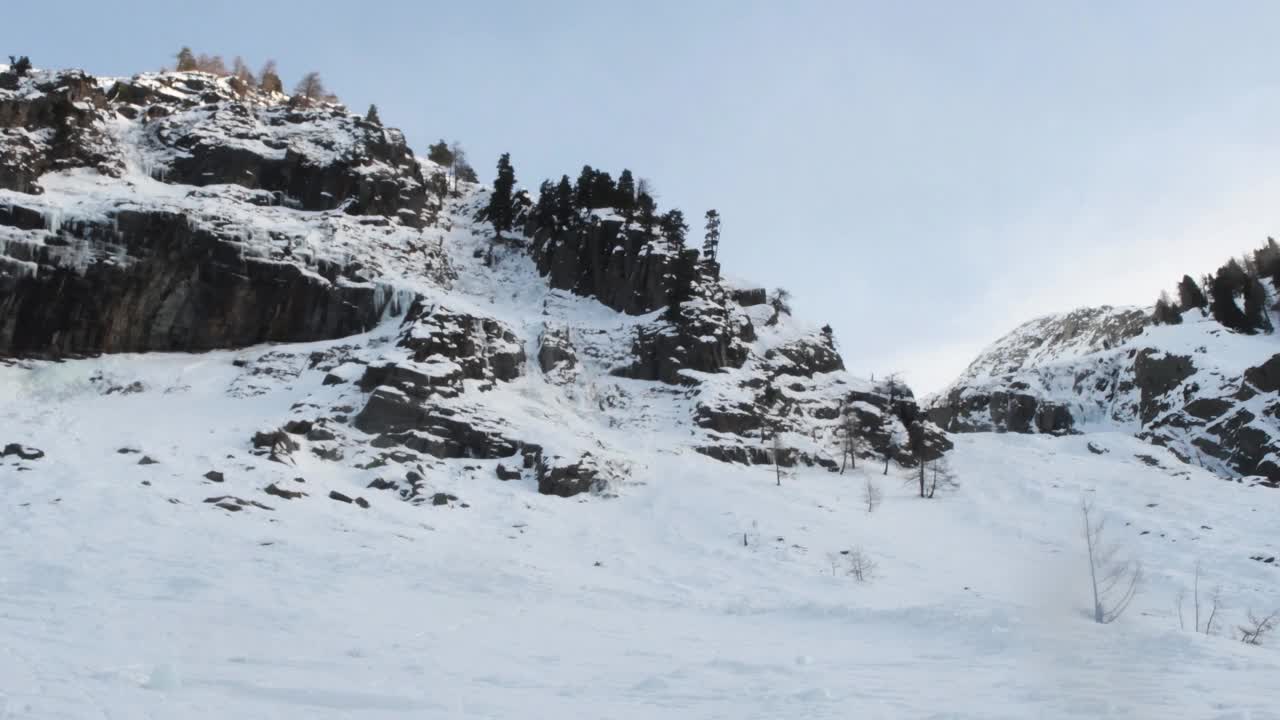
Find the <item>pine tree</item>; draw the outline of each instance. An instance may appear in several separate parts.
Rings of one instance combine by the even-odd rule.
[[[634,179],[630,169],[624,169],[620,175],[617,183],[615,196],[614,205],[629,223],[633,218],[636,202],[636,192]]]
[[[682,250],[678,251],[672,265],[672,271],[671,284],[668,296],[668,304],[664,314],[667,320],[674,322],[679,322],[681,316],[680,311],[681,304],[692,298],[696,272],[697,251],[691,250]]]
[[[452,167],[454,160],[454,155],[446,141],[442,139],[438,142],[428,146],[428,159],[433,162],[444,167]]]
[[[688,228],[682,212],[674,208],[663,215],[660,222],[660,229],[672,250],[677,252],[683,249]]]
[[[16,57],[10,54],[9,58],[10,62],[10,70],[15,76],[20,78],[25,76],[31,71],[32,67],[29,57],[24,55]]]
[[[195,56],[189,47],[185,46],[180,49],[176,56],[177,63],[176,70],[180,72],[188,72],[197,70],[197,61]]]
[[[1248,277],[1237,261],[1232,259],[1216,273],[1210,286],[1210,307],[1215,320],[1227,328],[1248,333],[1250,328],[1248,319],[1236,303],[1235,296],[1244,293],[1248,284]]]
[[[1183,311],[1194,309],[1201,309],[1206,307],[1208,303],[1203,292],[1195,280],[1188,275],[1184,275],[1178,286],[1179,302],[1179,308]]]
[[[706,264],[713,265],[717,262],[721,220],[718,211],[710,208],[706,213],[705,237],[703,247],[703,259]]]
[[[589,211],[594,207],[593,203],[595,186],[595,170],[588,165],[584,165],[577,180],[575,187],[574,201],[577,208],[583,211]]]
[[[1256,276],[1248,279],[1244,296],[1244,312],[1249,331],[1262,331],[1269,332],[1273,329],[1267,309],[1267,292],[1260,281]]]
[[[550,180],[544,180],[539,187],[538,199],[533,212],[533,219],[536,229],[553,229],[556,225],[556,187]]]
[[[555,213],[558,226],[564,228],[570,226],[575,216],[574,205],[574,192],[568,175],[563,175],[556,187],[555,194]]]
[[[513,195],[515,183],[515,176],[509,153],[503,153],[499,159],[497,166],[497,175],[493,184],[493,188],[485,214],[487,218],[493,225],[496,235],[501,238],[501,232],[511,230],[513,219]]]
[[[652,236],[658,220],[656,213],[656,204],[651,195],[646,192],[640,191],[637,197],[637,222],[647,235]]]
[[[1152,320],[1157,324],[1179,324],[1183,321],[1181,315],[1170,300],[1167,293],[1162,292],[1160,297],[1156,303],[1152,316]]]
[[[591,193],[592,209],[612,207],[617,195],[616,185],[609,172],[599,171],[594,174]]]
[[[283,85],[274,60],[268,60],[258,74],[259,82],[259,87],[263,92],[270,93],[283,93]]]
[[[381,122],[376,105],[372,103],[369,107],[365,119],[369,122],[381,126]]]

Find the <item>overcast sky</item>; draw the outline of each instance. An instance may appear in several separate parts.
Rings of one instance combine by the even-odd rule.
[[[169,64],[180,45],[260,64],[276,58],[287,85],[314,68],[355,111],[377,102],[384,122],[402,128],[418,151],[437,138],[459,139],[486,179],[498,154],[510,151],[521,184],[535,188],[542,178],[575,173],[585,162],[616,173],[625,166],[654,181],[663,207],[678,206],[697,219],[711,206],[723,214],[722,260],[728,274],[793,292],[796,313],[817,324],[832,323],[849,369],[862,373],[901,370],[919,393],[936,389],[957,375],[979,350],[1025,319],[1086,304],[1148,304],[1185,273],[1204,273],[1280,229],[1280,73],[1276,72],[1280,2],[752,2],[745,0],[518,2],[113,2],[10,2],[0,23],[0,53],[29,54],[39,67],[79,66],[97,74],[127,75]]]

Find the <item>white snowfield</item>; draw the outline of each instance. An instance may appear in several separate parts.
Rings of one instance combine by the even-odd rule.
[[[425,498],[443,494],[444,504],[415,504],[368,485],[379,478],[398,481],[417,463],[366,467],[379,453],[343,427],[342,462],[319,459],[306,444],[284,464],[251,453],[250,436],[300,414],[367,400],[353,382],[363,369],[352,362],[331,369],[345,384],[324,385],[325,370],[308,368],[310,353],[343,346],[364,359],[399,358],[397,317],[355,338],[197,354],[114,355],[80,361],[0,363],[0,445],[26,446],[0,458],[0,718],[83,720],[534,718],[1178,718],[1256,720],[1280,717],[1280,634],[1248,647],[1234,638],[1249,614],[1280,610],[1280,491],[1225,481],[1119,431],[1078,436],[956,435],[950,459],[960,485],[928,501],[916,497],[911,471],[867,461],[842,476],[819,468],[795,470],[777,486],[772,468],[718,463],[692,449],[709,434],[691,423],[694,402],[749,400],[739,383],[765,352],[818,332],[787,319],[768,327],[766,306],[746,307],[760,333],[745,369],[705,377],[698,390],[614,377],[607,371],[626,361],[635,328],[659,316],[624,317],[591,300],[549,290],[520,253],[499,252],[491,268],[478,259],[490,246],[467,219],[481,193],[425,231],[367,225],[344,215],[251,205],[231,186],[190,194],[162,183],[164,158],[151,156],[124,125],[109,129],[127,150],[125,184],[80,171],[44,177],[45,195],[20,199],[41,209],[49,227],[0,242],[41,242],[63,222],[138,203],[244,228],[244,252],[265,257],[293,237],[304,261],[358,259],[393,290],[510,326],[529,356],[523,375],[482,393],[471,384],[453,406],[471,402],[548,450],[607,464],[608,492],[563,498],[539,495],[531,473],[500,483],[495,460],[421,461]],[[1146,580],[1128,613],[1109,626],[1093,624],[1080,506],[1086,497],[1109,522],[1107,535],[1145,565]],[[836,372],[786,380],[788,397],[836,397],[873,384]],[[540,334],[567,327],[581,363],[542,374],[535,360]],[[809,433],[786,433],[790,448],[839,456],[833,421],[807,418]],[[1188,594],[1197,562],[1203,604],[1220,597],[1213,634],[1196,633]],[[868,480],[882,488],[884,501],[870,513],[862,496]],[[873,563],[860,582],[848,572],[858,555]],[[421,370],[446,376],[457,370],[444,361]],[[331,491],[368,502],[367,508],[329,498]]]
[[[1230,637],[1248,612],[1280,608],[1280,568],[1249,557],[1280,554],[1275,528],[1280,492],[1223,481],[1122,434],[1060,438],[1006,435],[957,435],[953,463],[962,486],[930,501],[914,497],[905,471],[868,463],[843,476],[818,469],[801,471],[778,488],[769,469],[726,465],[681,450],[678,429],[633,435],[635,475],[614,499],[538,496],[531,480],[497,482],[490,461],[474,461],[475,470],[427,478],[431,491],[453,493],[469,506],[416,506],[364,487],[365,478],[300,452],[296,468],[249,455],[246,438],[321,383],[316,371],[247,398],[227,394],[243,371],[231,363],[271,349],[196,355],[122,356],[0,369],[0,438],[41,448],[45,458],[0,465],[0,705],[10,718],[509,718],[513,717],[952,718],[1105,717],[1276,718],[1280,656],[1274,647],[1248,647]],[[1092,623],[1078,504],[1088,496],[1108,515],[1110,535],[1145,563],[1147,580],[1129,613],[1110,626]],[[1202,561],[1202,595],[1221,587],[1217,637],[1180,629],[1174,606]],[[869,553],[878,568],[861,584],[844,573],[841,550]],[[275,508],[226,512],[202,501],[229,493]],[[867,478],[881,484],[885,502],[869,515],[861,498]],[[309,495],[288,501],[260,492],[271,481]],[[331,489],[371,500],[367,510],[326,498]],[[212,467],[226,474],[222,484],[202,481]],[[102,393],[138,380],[144,391]]]

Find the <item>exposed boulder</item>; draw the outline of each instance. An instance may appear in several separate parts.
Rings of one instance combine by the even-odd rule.
[[[590,491],[596,486],[599,478],[598,468],[591,454],[585,454],[576,461],[570,461],[557,456],[546,460],[537,467],[538,492],[545,495],[552,495],[566,498]]]
[[[0,457],[15,456],[23,460],[35,460],[43,458],[45,455],[44,451],[17,443],[10,443],[5,445],[2,451],[0,451]]]

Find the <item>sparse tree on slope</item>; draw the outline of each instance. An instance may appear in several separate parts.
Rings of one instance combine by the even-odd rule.
[[[32,67],[29,57],[24,55],[16,57],[10,54],[9,58],[10,64],[10,71],[19,78],[27,75],[30,71]]]
[[[1085,499],[1081,506],[1086,544],[1090,569],[1090,576],[1093,604],[1093,616],[1096,623],[1103,624],[1112,622],[1123,614],[1135,596],[1142,579],[1142,569],[1140,563],[1119,558],[1120,546],[1107,542],[1104,536],[1105,522],[1102,518],[1095,519],[1092,504]]]
[[[294,92],[295,97],[301,98],[307,105],[325,98],[328,93],[318,72],[312,71],[305,74],[295,87]]]
[[[283,84],[278,72],[277,66],[275,60],[267,60],[263,67],[258,74],[260,90],[267,93],[284,93]]]
[[[590,165],[584,165],[575,184],[574,193],[575,206],[582,211],[588,211],[594,207],[594,193],[596,185],[595,180],[596,171]]]
[[[365,120],[374,124],[381,126],[381,122],[376,104],[371,104],[369,107],[365,117]]]
[[[433,162],[443,167],[452,168],[454,161],[454,154],[451,150],[449,144],[442,139],[435,143],[428,146],[428,159]]]
[[[1183,321],[1181,315],[1169,298],[1167,293],[1163,292],[1155,305],[1152,316],[1153,321],[1157,324],[1179,324]]]
[[[180,49],[176,56],[176,70],[180,72],[188,72],[197,70],[197,61],[195,56],[189,47],[185,46]]]
[[[505,153],[500,156],[497,166],[497,172],[485,215],[494,227],[497,236],[501,238],[501,233],[511,229],[513,216],[513,193],[515,185],[515,176],[509,153]]]
[[[253,87],[257,85],[257,80],[241,56],[236,56],[233,60],[231,73],[233,77],[245,84],[246,87]]]
[[[1260,330],[1269,332],[1273,329],[1267,308],[1267,293],[1261,281],[1256,277],[1250,277],[1247,282],[1244,297],[1244,312],[1248,326],[1252,330]]]
[[[1208,303],[1206,298],[1200,287],[1193,278],[1188,275],[1184,275],[1178,286],[1179,302],[1179,308],[1183,311],[1194,309],[1202,309],[1206,307]]]
[[[660,222],[660,230],[673,251],[678,252],[684,247],[688,227],[684,220],[683,212],[674,208],[663,215]]]
[[[710,208],[705,215],[706,222],[703,249],[703,260],[710,265],[714,265],[718,259],[718,249],[719,245],[721,220],[718,211]]]
[[[1248,285],[1248,277],[1237,261],[1233,259],[1217,271],[1210,286],[1211,310],[1215,319],[1224,326],[1231,329],[1244,332],[1250,331],[1248,319],[1236,303],[1235,295],[1245,293]]]

